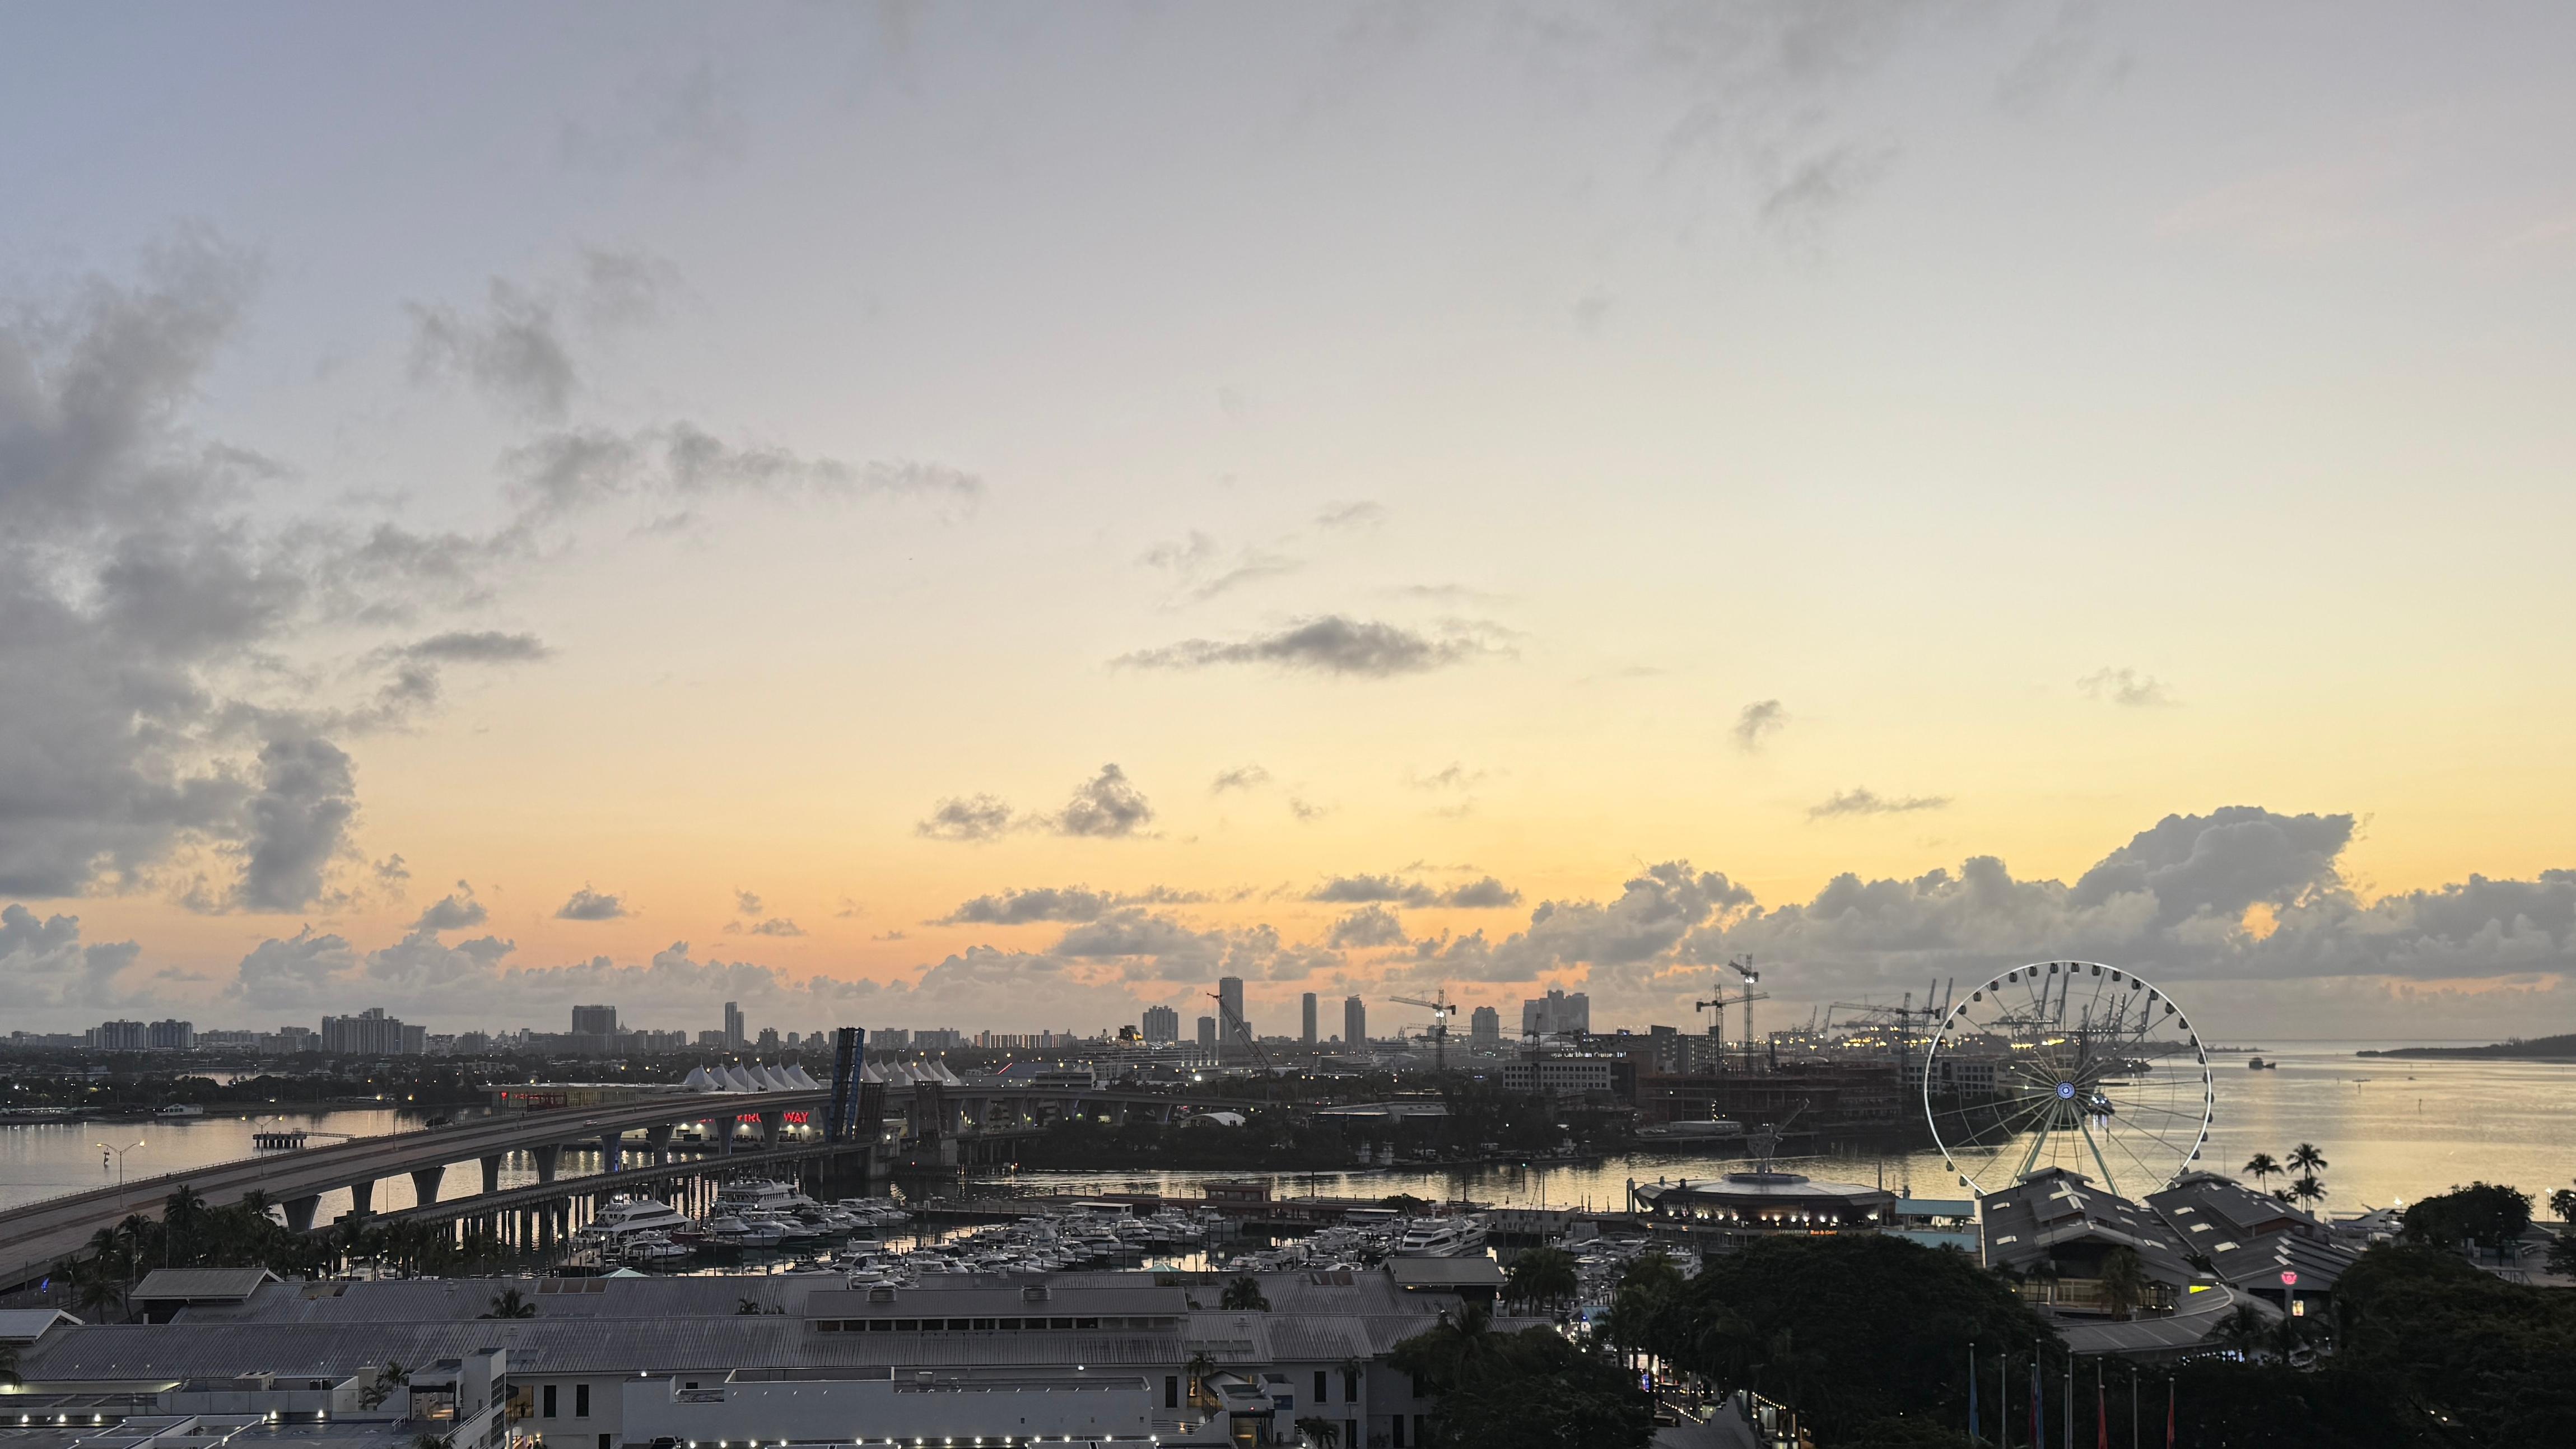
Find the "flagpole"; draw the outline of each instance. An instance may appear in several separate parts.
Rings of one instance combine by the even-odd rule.
[[[1972,1443],[1982,1443],[1977,1405],[1977,1382],[1975,1364],[1975,1344],[1972,1340],[1968,1348],[1967,1408],[1968,1435]]]

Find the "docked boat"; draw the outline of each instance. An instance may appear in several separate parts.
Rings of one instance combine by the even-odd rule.
[[[728,1248],[768,1248],[777,1246],[783,1239],[783,1232],[774,1220],[760,1217],[749,1218],[730,1214],[715,1217],[705,1227],[705,1241],[716,1246]]]
[[[645,1233],[669,1234],[693,1227],[692,1220],[667,1203],[654,1198],[619,1195],[610,1199],[592,1222],[586,1225],[578,1236],[614,1243]]]
[[[1453,1257],[1481,1250],[1486,1239],[1483,1225],[1471,1217],[1417,1219],[1409,1225],[1393,1249],[1393,1257]]]
[[[693,1257],[692,1249],[673,1240],[664,1233],[648,1230],[634,1235],[623,1244],[620,1255],[626,1263],[656,1264],[675,1262]]]

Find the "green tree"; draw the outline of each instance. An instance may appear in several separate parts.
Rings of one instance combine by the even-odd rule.
[[[2549,1209],[2555,1216],[2572,1225],[2576,1225],[2576,1188],[2561,1187],[2553,1191],[2548,1200]]]
[[[2215,1324],[2209,1334],[2210,1341],[2241,1358],[2251,1358],[2265,1343],[2270,1332],[2267,1315],[2250,1303],[2241,1303]]]
[[[2141,1258],[2134,1248],[2123,1245],[2114,1247],[2105,1255],[2100,1271],[2100,1284],[2108,1306],[2115,1318],[2124,1319],[2147,1298],[2149,1283]]]
[[[1525,1250],[1515,1258],[1507,1274],[1506,1297],[1511,1302],[1526,1305],[1550,1305],[1572,1298],[1580,1291],[1579,1264],[1574,1255],[1561,1249],[1542,1247]]]
[[[1537,1327],[1510,1334],[1493,1334],[1473,1307],[1460,1318],[1396,1345],[1389,1362],[1409,1374],[1438,1405],[1425,1449],[1558,1449],[1569,1444],[1590,1449],[1645,1449],[1653,1432],[1653,1402],[1616,1363],[1580,1348],[1552,1329]]]
[[[1247,1275],[1234,1278],[1228,1282],[1220,1298],[1220,1308],[1230,1311],[1269,1311],[1271,1306],[1263,1292],[1257,1278]]]
[[[1295,1428],[1305,1443],[1316,1449],[1338,1449],[1341,1436],[1340,1422],[1323,1417],[1310,1415],[1299,1417],[1295,1422]]]
[[[2467,1187],[2420,1199],[2404,1211],[2402,1232],[2407,1241],[2443,1248],[2479,1247],[2501,1254],[2516,1244],[2531,1222],[2531,1200],[2528,1194],[2506,1185],[2493,1185],[2478,1181]]]
[[[2286,1167],[2289,1171],[2313,1175],[2325,1171],[2330,1165],[2320,1150],[2312,1144],[2303,1142],[2292,1149],[2286,1160]]]
[[[165,1261],[194,1262],[209,1211],[208,1205],[200,1192],[191,1185],[182,1183],[165,1198],[163,1218]]]
[[[408,1384],[410,1370],[398,1361],[389,1358],[368,1384],[360,1392],[359,1401],[361,1408],[372,1409],[380,1407],[392,1394],[394,1389]]]
[[[2319,1179],[2313,1172],[2298,1177],[2290,1186],[2291,1195],[2302,1205],[2310,1208],[2330,1194]]]

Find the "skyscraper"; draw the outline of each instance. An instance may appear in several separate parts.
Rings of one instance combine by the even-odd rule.
[[[737,1002],[727,1001],[724,1005],[724,1033],[727,1047],[738,1048],[744,1045],[746,1037],[744,1013],[739,1009]]]
[[[1471,1013],[1470,1037],[1471,1045],[1477,1047],[1490,1047],[1500,1045],[1499,1012],[1493,1006],[1477,1006]]]
[[[1174,1042],[1179,1039],[1179,1015],[1173,1007],[1159,1005],[1146,1008],[1142,1015],[1141,1027],[1142,1035],[1147,1042],[1157,1044]]]
[[[1525,1035],[1544,1036],[1588,1033],[1590,1029],[1588,993],[1568,994],[1552,987],[1543,998],[1526,999],[1523,1004],[1523,1031]]]
[[[1229,1047],[1251,1036],[1250,1025],[1244,1014],[1242,979],[1230,976],[1221,978],[1218,984],[1219,1012],[1219,1039],[1222,1046]]]
[[[1303,1044],[1309,1048],[1315,1047],[1319,1040],[1319,1005],[1317,993],[1307,991],[1302,998]]]
[[[1365,1011],[1361,996],[1354,995],[1346,998],[1343,1009],[1344,1018],[1343,1039],[1346,1048],[1356,1050],[1366,1043]]]
[[[617,1009],[612,1005],[576,1005],[571,1008],[571,1032],[577,1036],[596,1036],[613,1037],[617,1031]]]
[[[1202,1016],[1197,1019],[1198,1042],[1202,1053],[1211,1058],[1215,1057],[1218,1048],[1217,1023],[1216,1017]]]

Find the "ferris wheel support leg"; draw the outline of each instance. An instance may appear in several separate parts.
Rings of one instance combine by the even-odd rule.
[[[2015,1182],[2029,1174],[2035,1166],[2044,1147],[2057,1115],[2056,1111],[2050,1111],[2043,1120],[2015,1176]]]
[[[2077,1126],[2103,1175],[2102,1186],[2106,1192],[2118,1192],[2111,1171],[2089,1126],[2079,1117]]]

